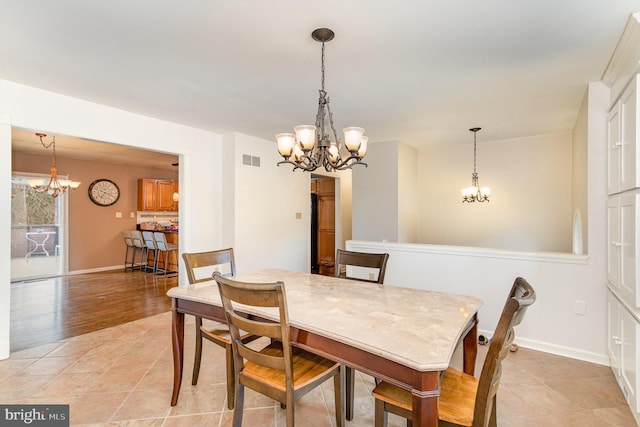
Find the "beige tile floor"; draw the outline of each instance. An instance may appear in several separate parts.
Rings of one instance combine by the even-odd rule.
[[[226,389],[224,381],[224,350],[205,342],[204,362],[198,386],[190,386],[193,351],[193,319],[189,318],[185,333],[185,375],[178,404],[175,408],[169,405],[172,385],[172,359],[170,333],[171,314],[167,313],[15,353],[7,360],[0,361],[0,403],[70,404],[71,424],[93,426],[231,426],[232,413],[226,408]],[[522,348],[515,353],[511,353],[504,362],[504,372],[498,399],[498,423],[500,427],[637,426],[609,368]],[[305,427],[334,426],[332,380],[296,403],[296,424]],[[247,390],[243,425],[247,427],[284,426],[284,411],[273,401]],[[357,373],[355,418],[347,426],[373,426],[372,378]],[[405,426],[404,420],[390,415],[390,426]],[[487,348],[479,347],[478,367],[482,362]],[[460,366],[461,355],[457,352],[452,365]]]

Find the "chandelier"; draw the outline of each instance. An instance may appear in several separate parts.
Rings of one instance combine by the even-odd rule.
[[[294,128],[295,133],[280,133],[276,135],[279,153],[285,159],[277,164],[290,164],[294,166],[293,170],[300,169],[307,171],[312,171],[322,166],[329,172],[339,170],[350,169],[354,165],[367,165],[361,161],[366,154],[368,137],[364,136],[364,129],[360,127],[348,127],[343,129],[344,137],[344,146],[337,136],[329,103],[329,98],[325,89],[324,63],[325,57],[325,43],[334,38],[334,32],[326,28],[320,28],[312,31],[312,39],[322,43],[321,68],[321,86],[315,125],[301,125]],[[333,139],[330,138],[329,131],[331,131]]]
[[[39,192],[47,192],[54,198],[63,193],[68,192],[69,189],[75,190],[82,183],[65,179],[58,179],[56,163],[55,135],[50,143],[46,144],[42,139],[48,135],[41,133],[35,133],[40,139],[42,146],[46,149],[52,147],[52,153],[53,159],[50,171],[50,177],[46,179],[34,178],[28,181],[30,186]]]
[[[491,191],[489,187],[480,187],[479,184],[478,175],[476,171],[476,155],[477,151],[476,146],[476,140],[477,132],[482,128],[473,128],[468,129],[474,133],[474,167],[472,175],[472,185],[468,187],[461,190],[463,202],[482,202],[489,201]]]

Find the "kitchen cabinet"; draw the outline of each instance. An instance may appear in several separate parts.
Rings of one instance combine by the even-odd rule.
[[[138,180],[138,211],[178,211],[178,202],[173,200],[173,196],[178,190],[178,181],[166,180],[143,178]]]
[[[319,268],[319,274],[333,276],[335,273],[335,254],[336,250],[335,245],[335,180],[332,178],[318,178],[316,181],[317,200],[318,226],[317,244]]]

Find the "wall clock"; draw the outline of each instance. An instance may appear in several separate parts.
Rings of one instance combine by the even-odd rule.
[[[120,196],[120,190],[116,183],[108,179],[97,179],[91,183],[88,189],[88,194],[91,201],[99,206],[110,206],[116,203]]]

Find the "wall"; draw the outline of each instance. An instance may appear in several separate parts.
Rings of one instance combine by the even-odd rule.
[[[81,186],[63,197],[68,197],[68,259],[70,273],[123,267],[124,263],[125,246],[121,234],[125,230],[132,230],[136,228],[136,217],[131,218],[130,213],[137,213],[137,179],[142,178],[176,179],[177,175],[176,171],[140,167],[97,161],[89,162],[77,159],[67,158],[57,154],[57,165],[60,174],[68,174],[70,178],[81,182]],[[119,186],[121,194],[119,199],[113,206],[101,207],[91,202],[87,194],[90,183],[99,178],[109,178]],[[51,155],[35,155],[22,152],[12,152],[12,171],[46,173],[51,165]],[[116,212],[121,212],[122,218],[116,218]],[[34,135],[34,145],[39,143]]]
[[[172,153],[180,154],[180,192],[181,202],[180,221],[181,225],[180,244],[184,250],[196,250],[220,244],[221,225],[219,212],[220,196],[215,187],[208,187],[205,191],[193,187],[201,182],[216,182],[220,164],[220,136],[213,133],[139,115],[6,81],[0,80],[0,200],[4,200],[0,206],[0,227],[4,228],[4,235],[10,235],[10,208],[11,146],[10,125],[26,129],[37,129],[48,134],[62,134],[95,140]],[[7,242],[0,261],[0,359],[9,356],[10,270],[10,242]],[[181,267],[181,281],[186,284],[186,274]]]
[[[609,89],[599,81],[589,85],[573,134],[585,136],[587,155],[586,160],[588,197],[587,210],[589,220],[584,226],[589,238],[585,250],[589,255],[577,255],[566,253],[511,251],[507,250],[438,245],[354,241],[348,242],[347,248],[365,252],[386,252],[390,254],[384,284],[473,295],[485,301],[479,313],[479,328],[490,333],[497,323],[507,293],[516,276],[527,278],[537,291],[537,301],[516,331],[517,341],[527,347],[602,364],[609,364],[606,347],[606,154],[606,111],[609,105]],[[584,313],[579,312],[582,304],[586,307]]]
[[[575,215],[578,211],[582,227],[580,233],[572,233],[573,240],[576,240],[576,247],[571,246],[574,253],[580,253],[580,244],[583,253],[588,246],[588,235],[587,231],[588,223],[588,196],[587,192],[588,172],[587,168],[588,160],[587,148],[588,138],[588,112],[587,107],[588,103],[589,91],[587,91],[584,96],[572,135],[572,209]]]
[[[512,249],[517,250],[571,252],[572,220],[572,142],[570,133],[555,134],[496,141],[484,141],[479,131],[477,147],[477,167],[480,185],[491,187],[492,193],[489,203],[462,203],[460,189],[470,185],[473,168],[473,135],[469,132],[470,143],[450,146],[436,146],[421,150],[419,154],[419,171],[420,206],[418,242],[422,243]]]
[[[418,227],[419,207],[418,196],[419,192],[418,185],[418,157],[416,149],[406,144],[399,144],[398,147],[398,207],[398,227],[397,242],[414,243],[418,241]]]
[[[225,222],[225,227],[234,227],[234,251],[238,273],[253,271],[266,268],[280,268],[308,272],[310,267],[310,174],[299,171],[292,172],[289,166],[276,166],[281,159],[273,142],[238,133],[225,136],[225,149],[234,152],[229,169],[233,169],[234,186],[225,190],[225,194],[232,189],[234,196],[232,222]],[[242,164],[243,154],[260,157],[260,167]],[[301,214],[300,218],[295,217],[297,213]]]

